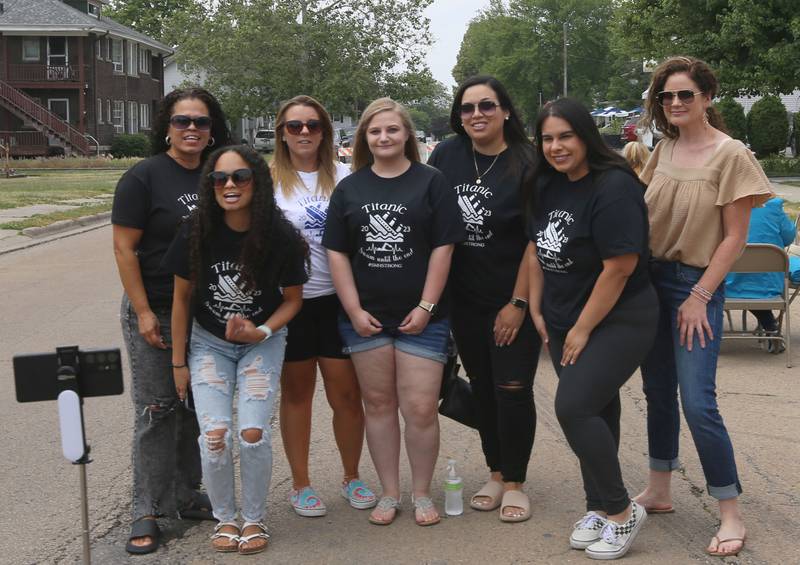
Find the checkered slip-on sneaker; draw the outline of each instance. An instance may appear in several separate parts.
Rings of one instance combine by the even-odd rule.
[[[574,549],[585,549],[590,545],[600,540],[603,527],[607,524],[607,518],[593,511],[588,511],[582,518],[574,524],[574,528],[570,537],[570,546]]]
[[[587,547],[585,551],[587,556],[593,559],[608,560],[621,558],[626,554],[646,519],[647,514],[644,508],[633,500],[631,517],[621,525],[609,520],[601,531],[601,539]]]

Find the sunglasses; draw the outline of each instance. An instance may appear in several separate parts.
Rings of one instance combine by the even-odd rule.
[[[675,96],[677,96],[680,102],[684,104],[690,104],[693,102],[696,95],[702,94],[702,92],[697,92],[687,89],[674,91],[662,91],[658,93],[656,97],[658,102],[661,106],[668,106],[673,104]]]
[[[293,135],[300,135],[305,126],[308,130],[309,134],[314,134],[320,132],[322,129],[322,121],[313,119],[305,122],[298,120],[291,120],[284,123],[284,126],[287,132]]]
[[[253,172],[251,169],[243,168],[229,173],[222,171],[216,171],[209,173],[208,177],[212,182],[215,188],[223,188],[227,183],[229,178],[232,180],[235,186],[240,188],[246,185],[253,177]]]
[[[493,115],[500,104],[490,100],[482,100],[477,105],[479,112],[486,117]],[[465,117],[473,115],[475,111],[476,105],[472,103],[462,103],[459,109],[461,117]]]
[[[204,131],[208,131],[211,129],[212,121],[210,117],[206,116],[200,116],[192,118],[192,117],[184,115],[173,115],[168,122],[177,130],[184,130],[189,128],[192,123],[194,124],[197,130]]]

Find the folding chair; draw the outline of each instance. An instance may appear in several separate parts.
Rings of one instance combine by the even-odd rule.
[[[742,310],[744,315],[747,310],[776,310],[780,312],[778,319],[778,331],[773,334],[760,335],[750,331],[743,325],[743,330],[734,330],[731,323],[731,330],[723,333],[723,339],[750,339],[783,341],[786,349],[786,366],[791,368],[790,321],[789,309],[790,305],[788,287],[788,255],[783,248],[769,244],[747,244],[742,254],[730,270],[734,273],[753,273],[776,272],[783,273],[784,284],[782,293],[778,296],[766,298],[727,298],[724,307],[730,323],[730,310]]]
[[[786,248],[787,253],[789,253],[792,245],[800,246],[800,215],[799,213],[795,221],[795,238],[793,242],[789,244]],[[789,280],[788,283],[791,294],[789,298],[789,304],[791,304],[794,300],[800,293],[800,283]]]

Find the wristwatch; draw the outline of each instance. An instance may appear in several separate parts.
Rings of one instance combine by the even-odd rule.
[[[527,309],[528,305],[528,301],[524,299],[519,297],[512,297],[509,302],[511,305],[523,310]]]
[[[424,300],[420,300],[419,304],[417,306],[425,310],[431,314],[432,315],[433,315],[436,308],[436,304]]]

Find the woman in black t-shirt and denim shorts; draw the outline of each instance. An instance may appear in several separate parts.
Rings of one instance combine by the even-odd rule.
[[[658,311],[657,297],[648,277],[648,223],[643,187],[622,157],[605,146],[588,111],[581,104],[568,98],[547,104],[537,119],[536,138],[540,160],[529,187],[533,212],[529,222],[530,307],[534,323],[548,349],[559,380],[555,403],[556,415],[570,445],[580,461],[586,499],[586,513],[573,527],[569,544],[594,559],[617,559],[627,552],[646,517],[644,508],[631,500],[625,488],[617,455],[620,437],[620,407],[619,390],[639,366],[654,341]]]
[[[386,97],[368,105],[358,125],[353,160],[354,173],[341,181],[331,197],[322,244],[327,248],[331,274],[346,316],[341,317],[339,327],[346,350],[354,363],[365,406],[367,443],[384,492],[369,520],[373,523],[387,525],[394,520],[400,502],[399,477],[400,428],[398,410],[404,415],[406,448],[411,467],[415,521],[420,525],[433,525],[441,519],[430,498],[430,483],[438,454],[439,436],[437,407],[450,327],[443,292],[447,279],[453,246],[466,237],[454,195],[439,170],[420,164],[414,129],[406,108]]]

